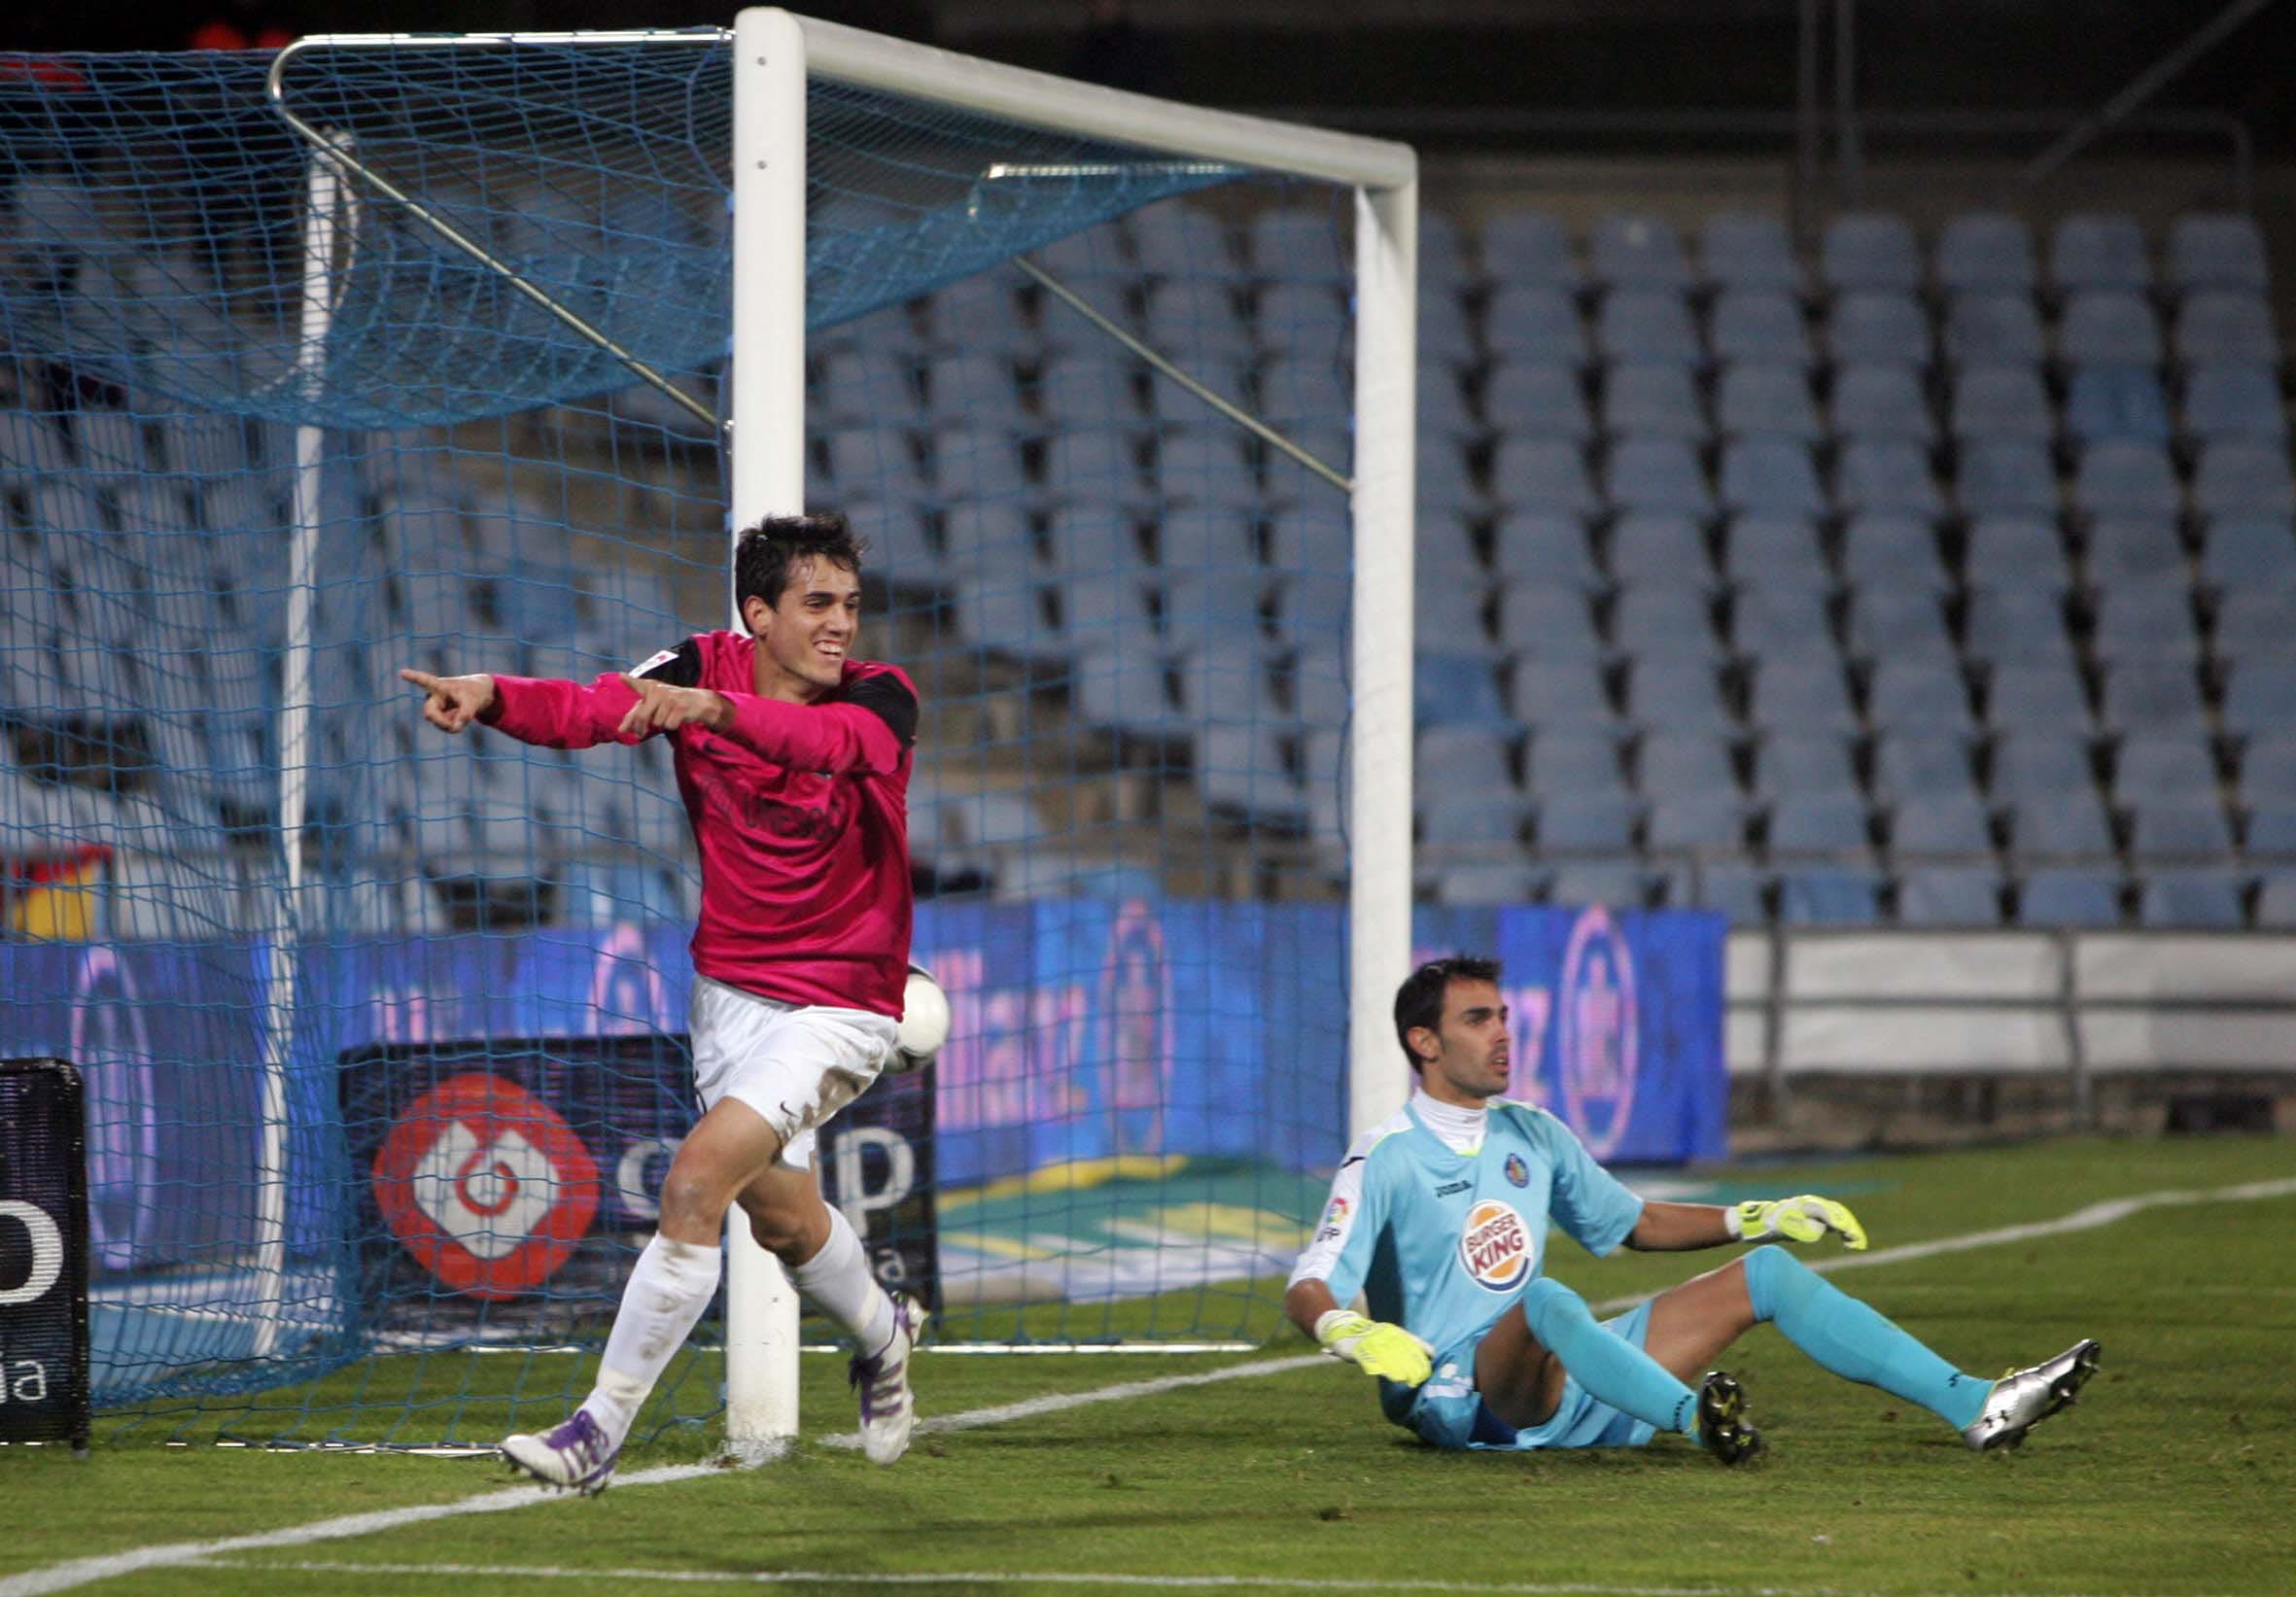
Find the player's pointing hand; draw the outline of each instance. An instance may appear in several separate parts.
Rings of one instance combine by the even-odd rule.
[[[459,733],[483,714],[495,702],[497,691],[494,677],[486,673],[443,677],[412,668],[403,668],[398,673],[401,679],[422,689],[427,694],[421,709],[427,721],[448,733]]]
[[[730,708],[720,694],[707,689],[683,687],[624,673],[621,678],[639,697],[617,726],[619,735],[643,737],[656,731],[671,731],[689,724],[699,724],[720,731],[730,718]]]

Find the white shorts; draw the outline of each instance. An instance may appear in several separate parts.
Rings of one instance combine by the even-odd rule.
[[[690,1002],[690,1032],[696,1090],[705,1113],[724,1097],[734,1097],[762,1116],[783,1140],[779,1161],[799,1168],[810,1167],[817,1128],[868,1088],[893,1055],[896,1031],[894,1018],[857,1009],[797,1004],[766,998],[697,974]]]

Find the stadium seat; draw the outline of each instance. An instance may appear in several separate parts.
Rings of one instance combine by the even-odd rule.
[[[1455,368],[1475,365],[1480,354],[1471,319],[1455,285],[1429,278],[1423,272],[1418,291],[1417,356],[1423,371],[1431,362]]]
[[[1646,847],[1654,853],[1687,851],[1703,854],[1735,851],[1744,847],[1748,805],[1731,789],[1703,792],[1680,792],[1657,795],[1648,806],[1644,830]]]
[[[1725,570],[1729,579],[1741,586],[1824,592],[1833,585],[1814,524],[1807,518],[1752,513],[1734,517],[1726,535]]]
[[[1541,902],[1548,894],[1550,878],[1546,871],[1525,863],[1492,862],[1443,870],[1437,874],[1434,892],[1436,901],[1444,905],[1461,907],[1525,905]]]
[[[1835,374],[1830,411],[1834,431],[1845,436],[1905,439],[1925,446],[1935,439],[1935,425],[1914,367],[1895,365],[1852,365],[1844,367]]]
[[[1989,721],[2001,730],[2085,732],[2091,725],[2088,702],[2069,655],[2055,662],[2009,662],[1994,665],[1988,674],[1987,712]]]
[[[1247,571],[1259,565],[1254,517],[1248,510],[1181,507],[1167,513],[1155,526],[1159,565],[1175,573],[1201,571]],[[1432,518],[1422,525],[1420,547],[1422,562],[1442,566],[1442,559],[1429,560],[1430,550],[1456,549],[1458,561],[1473,565],[1473,552],[1457,523]]]
[[[2235,439],[2218,439],[2204,446],[2192,483],[2193,507],[2205,517],[2296,514],[2296,481],[2292,481],[2286,449],[2281,443]]]
[[[2212,859],[2230,855],[2233,846],[2232,834],[2222,808],[2216,802],[2132,802],[2125,806],[2130,817],[2130,850],[2133,857],[2145,861]]]
[[[1030,489],[1018,440],[1011,432],[997,426],[954,426],[930,435],[934,482],[938,493],[946,499],[977,501],[1024,497]]]
[[[1161,499],[1167,503],[1248,511],[1260,508],[1263,493],[1245,448],[1245,434],[1226,424],[1205,424],[1172,429],[1158,440],[1153,476]]]
[[[2010,724],[1997,741],[1991,760],[1991,791],[1999,801],[2049,800],[2071,794],[2095,795],[2095,780],[2087,742],[2077,729],[2056,726],[2022,727]]]
[[[1856,798],[1860,790],[1852,761],[1849,733],[1812,733],[1791,728],[1762,737],[1756,747],[1753,764],[1754,789],[1767,801],[1776,802],[1795,794]]]
[[[1835,364],[1870,363],[1927,366],[1932,358],[1930,326],[1919,304],[1909,294],[1890,292],[1849,292],[1834,300],[1827,317],[1827,348]]]
[[[1897,921],[1902,925],[1932,928],[1989,928],[2000,924],[2002,883],[1999,873],[1985,866],[1910,866],[1898,871],[1896,899]]]
[[[2202,440],[2229,437],[2264,439],[2284,442],[2289,430],[2276,373],[2266,365],[2243,362],[2197,365],[2186,377],[2180,426],[2187,435]]]
[[[2173,341],[2177,360],[2189,365],[2238,362],[2279,365],[2279,347],[2271,308],[2261,294],[2250,291],[2206,290],[2190,295],[2176,312]]]
[[[1615,440],[1609,452],[1603,478],[1607,500],[1619,510],[1666,513],[1707,518],[1714,514],[1714,499],[1693,446],[1679,438],[1628,437]]]
[[[1971,588],[1966,617],[1966,647],[1978,659],[1996,663],[2010,661],[2034,663],[2070,662],[2071,650],[2066,624],[2062,590],[2058,585],[1999,582]]]
[[[1139,469],[1139,436],[1130,430],[1096,429],[1089,431],[1063,431],[1051,435],[1046,444],[1045,479],[1056,498],[1100,508],[1110,505],[1144,506],[1150,499]]]
[[[2210,524],[2201,564],[2205,581],[2219,588],[2252,592],[2296,586],[2296,534],[2284,517],[2233,517]]]
[[[2218,779],[2214,761],[2205,742],[2197,736],[2149,734],[2133,736],[2122,741],[2114,758],[2116,798],[2123,804],[2153,803],[2214,804],[2218,794]]]
[[[1430,794],[1440,787],[1458,792],[1500,792],[1517,788],[1512,741],[1503,728],[1479,724],[1431,726],[1417,733],[1414,750],[1414,786]]]
[[[2296,727],[2296,662],[2285,660],[2250,660],[2234,661],[2229,668],[2219,711],[2225,730],[2236,735],[2257,737]]]
[[[1326,283],[1285,282],[1263,288],[1255,298],[1250,330],[1258,346],[1265,354],[1329,360],[1344,349],[1352,334],[1348,302],[1339,290]]]
[[[1164,735],[1185,730],[1187,723],[1179,718],[1164,661],[1158,655],[1088,648],[1076,655],[1067,679],[1073,714],[1088,725],[1139,735]]]
[[[2046,442],[2054,432],[2053,411],[2036,366],[2014,365],[1974,365],[1962,370],[1953,385],[1949,429],[1957,440],[2000,439]]]
[[[1783,853],[1838,852],[1861,851],[1869,847],[1868,819],[1865,802],[1856,791],[1789,789],[1770,798],[1766,830],[1767,845],[1773,859]]]
[[[1781,218],[1770,212],[1741,213],[1722,212],[1707,215],[1701,226],[1699,256],[1703,279],[1721,289],[1757,290],[1798,295],[1805,287],[1803,272]]]
[[[1567,228],[1550,214],[1529,210],[1501,210],[1485,220],[1478,242],[1481,276],[1497,285],[1518,284],[1567,290],[1576,287],[1581,278],[1573,242]]]
[[[1492,534],[1492,560],[1501,581],[1556,584],[1585,591],[1601,585],[1602,578],[1592,559],[1583,523],[1573,515],[1524,509],[1501,517]]]
[[[1535,580],[1512,582],[1501,589],[1496,617],[1499,644],[1504,650],[1539,658],[1595,657],[1602,652],[1585,598],[1581,593]]]
[[[2020,858],[2041,861],[2086,860],[2109,856],[2114,846],[2104,805],[2093,788],[2079,788],[2041,796],[2020,798],[2013,803],[2010,845]]]
[[[2034,242],[2024,218],[2000,212],[1969,212],[1951,216],[1940,230],[1933,260],[1937,285],[1948,291],[1979,290],[2032,293],[2036,275]]]
[[[1681,238],[1671,222],[1653,215],[1612,214],[1600,217],[1590,234],[1588,250],[1591,278],[1599,284],[1617,288],[1666,290],[1679,295],[1690,285],[1690,273]]]
[[[2183,578],[2183,547],[2176,539],[2176,524],[2168,516],[2103,516],[2089,526],[2088,579],[2104,588],[2118,583],[2157,583]]]
[[[1650,876],[1634,859],[1622,857],[1611,859],[1561,860],[1555,863],[1547,900],[1565,906],[1601,905],[1614,909],[1638,910],[1650,902]]]
[[[2085,290],[2143,291],[2151,286],[2152,270],[2143,236],[2134,218],[2120,213],[2078,213],[2062,218],[2052,235],[2049,253],[2050,279],[2061,292],[2070,293]]]
[[[1135,260],[1142,270],[1153,273],[1228,273],[1238,268],[1229,232],[1220,219],[1205,209],[1173,198],[1130,214],[1126,220]]]
[[[2191,609],[2190,589],[2178,574],[2146,581],[2121,581],[2102,589],[2097,596],[2091,646],[2100,662],[2166,665],[2181,662],[2189,666],[2201,650]]]
[[[1710,316],[1711,351],[1718,362],[1750,362],[1803,370],[1811,364],[1814,354],[1800,304],[1784,292],[1730,288],[1718,295]]]
[[[1835,865],[1797,864],[1782,866],[1776,873],[1780,921],[1790,925],[1819,925],[1868,924],[1879,919],[1880,875],[1869,867]]]
[[[2018,923],[2030,927],[2108,927],[2120,923],[2121,880],[2117,872],[2107,868],[2033,870],[2018,885]]]
[[[1455,511],[1473,507],[1479,510],[1486,498],[1475,480],[1462,447],[1454,441],[1423,437],[1419,439],[1417,496],[1421,509]]]
[[[1808,448],[1788,436],[1736,437],[1722,445],[1719,491],[1722,506],[1734,513],[1816,518],[1826,513],[1826,498]]]
[[[1704,357],[1687,303],[1677,292],[1640,288],[1620,288],[1605,295],[1596,316],[1596,345],[1606,359],[1615,362],[1652,362],[1696,366]]]
[[[2091,443],[2105,440],[2130,440],[2158,445],[2168,442],[2172,430],[2167,401],[2155,372],[2148,366],[2102,365],[2076,368],[2070,378],[2065,420],[2066,434],[2076,442]]]
[[[1738,653],[1771,659],[1792,655],[1832,655],[1833,647],[1823,591],[1798,586],[1761,587],[1743,588],[1734,601],[1732,638]]]
[[[2266,799],[2296,801],[2296,729],[2283,725],[2251,737],[2243,752],[2241,764],[2241,784],[2243,793],[2251,803]]]
[[[1621,852],[1630,850],[1643,808],[1639,801],[1626,793],[1549,789],[1539,803],[1535,833],[1540,850],[1596,852]]]
[[[1822,430],[1806,377],[1798,367],[1740,361],[1722,370],[1716,389],[1716,429],[1726,437],[1776,435],[1806,445],[1817,442]]]
[[[1802,660],[1775,659],[1758,662],[1754,676],[1749,717],[1757,726],[1770,731],[1857,731],[1858,723],[1841,670],[1833,659]]]
[[[1670,363],[1636,363],[1611,366],[1604,382],[1602,412],[1605,432],[1615,434],[1665,437],[1680,440],[1703,440],[1708,430],[1688,368]]]
[[[1619,649],[1645,659],[1708,662],[1718,660],[1723,652],[1713,626],[1711,602],[1705,589],[1693,584],[1702,572],[1651,582],[1635,581],[1621,587],[1612,616],[1612,639]]]
[[[1841,566],[1845,579],[1855,588],[1892,588],[1906,592],[1942,593],[1952,585],[1939,555],[1932,528],[1920,518],[1889,514],[1861,514],[1850,517],[1843,527]]]
[[[1867,690],[1867,717],[1877,729],[1936,734],[1963,734],[1973,730],[1966,690],[1959,671],[1939,661],[1917,658],[1897,659],[1883,657],[1875,663]]]
[[[2154,869],[2139,882],[2139,920],[2145,926],[2207,929],[2239,929],[2246,923],[2243,904],[2246,879],[2233,870],[2204,869]]]
[[[1536,806],[1525,796],[1511,789],[1497,791],[1460,786],[1444,781],[1427,790],[1417,801],[1419,842],[1433,851],[1465,847],[1471,850],[1495,845],[1520,845],[1527,837]]]
[[[2175,219],[2169,228],[2164,275],[2169,286],[2178,294],[2214,288],[2243,289],[2262,293],[2267,287],[2266,252],[2260,231],[2252,217],[2238,213],[2189,213]]]
[[[1193,766],[1197,788],[1205,805],[1216,813],[1239,815],[1290,824],[1305,818],[1306,793],[1285,765],[1281,738],[1271,726],[1253,724],[1199,726],[1194,738]]]
[[[2035,443],[2007,440],[1984,440],[1966,443],[1960,451],[1955,493],[1965,514],[1973,517],[2028,514],[2050,517],[2057,512],[2059,497],[2054,468],[2045,447]]]
[[[1625,798],[1629,796],[1619,766],[1616,742],[1607,734],[1579,731],[1548,731],[1532,736],[1524,752],[1525,789],[1545,800],[1574,795]]]
[[[1642,512],[1621,516],[1612,529],[1608,541],[1609,566],[1615,578],[1622,584],[1654,583],[1695,585],[1705,583],[1711,575],[1703,536],[1695,519],[1686,514]]]
[[[1505,280],[1494,292],[1484,315],[1484,342],[1494,357],[1583,367],[1589,359],[1589,347],[1576,308],[1563,291],[1527,280]]]
[[[1705,732],[1653,732],[1642,740],[1637,752],[1638,786],[1645,795],[1652,798],[1692,797],[1706,793],[1735,793],[1737,784],[1725,740]]]
[[[1973,787],[1957,794],[1931,794],[1896,808],[1893,816],[1892,846],[1896,853],[1919,855],[1981,855],[1991,849],[1991,836],[1987,814]]]
[[[1287,424],[1348,416],[1352,403],[1349,384],[1339,365],[1329,358],[1286,356],[1269,361],[1260,370],[1258,385],[1261,411],[1266,417]]]
[[[1260,634],[1267,584],[1263,578],[1247,573],[1186,574],[1164,585],[1160,603],[1165,636],[1177,647],[1187,647],[1203,641]],[[1433,607],[1456,630],[1460,604],[1448,594],[1432,603],[1425,594],[1419,595],[1418,615],[1425,616]],[[1455,631],[1446,639],[1446,645],[1464,651],[1470,643]]]
[[[1044,363],[1034,389],[1038,407],[1044,416],[1057,422],[1072,417],[1104,417],[1125,422],[1137,422],[1142,416],[1137,365],[1109,359],[1098,350],[1052,356]]]
[[[1274,631],[1276,638],[1294,646],[1313,643],[1345,632],[1351,606],[1350,578],[1341,571],[1305,571],[1282,576],[1274,586]]]
[[[1617,718],[1612,711],[1599,665],[1590,657],[1541,660],[1529,656],[1514,662],[1507,697],[1507,712],[1535,731],[1567,731],[1615,733]]]
[[[1544,436],[1583,442],[1592,435],[1593,426],[1576,370],[1560,365],[1504,361],[1494,365],[1485,382],[1481,405],[1483,418],[1497,431],[1512,436]]]
[[[2296,802],[2265,796],[2248,799],[2244,841],[2244,855],[2250,860],[2265,858],[2283,859],[2296,858]]]
[[[2296,926],[2296,871],[2276,871],[2267,873],[2260,879],[2255,905],[2254,922],[2259,928],[2287,929]]]
[[[2149,304],[2137,293],[2098,290],[2070,294],[2063,309],[2058,329],[2057,353],[2062,360],[2074,365],[2108,365],[2148,366],[2158,365],[2164,356],[2159,324]]]
[[[1722,701],[1714,667],[1699,661],[1686,661],[1679,657],[1636,659],[1628,675],[1629,718],[1644,729],[1698,732],[1726,737],[1732,730],[1731,719]]]
[[[1344,230],[1333,214],[1310,206],[1279,205],[1262,211],[1252,218],[1245,234],[1247,259],[1255,271],[1264,276],[1316,276],[1331,279],[1345,278],[1352,270],[1352,254],[1343,249]]]
[[[925,368],[925,402],[922,413],[930,424],[1001,424],[1009,428],[1022,424],[1025,413],[1015,367],[1004,355],[991,351],[970,349],[934,358]]]
[[[1856,585],[1847,608],[1845,637],[1849,655],[1863,660],[1920,657],[1951,661],[1955,654],[1937,595],[1928,587],[1886,580]]]
[[[1525,437],[1503,437],[1494,452],[1491,469],[1492,493],[1512,508],[1588,514],[1597,507],[1598,503],[1582,450],[1567,440]]]
[[[1944,352],[1949,363],[1962,367],[1989,365],[2039,365],[2047,356],[2047,343],[2037,309],[2031,295],[2024,293],[1969,292],[1954,294],[1948,303],[1944,325]]]
[[[1145,338],[1154,349],[1184,348],[1200,355],[1242,361],[1250,359],[1255,345],[1251,330],[1228,283],[1198,277],[1176,277],[1152,284],[1144,296],[1142,326]]]
[[[2206,731],[2206,714],[2199,679],[2191,664],[2153,664],[2140,659],[2112,666],[2103,674],[2102,719],[2108,729],[2125,733],[2174,733]]]
[[[2263,657],[2285,658],[2296,656],[2296,596],[2286,588],[2234,589],[2222,594],[2214,630],[2214,647],[2220,656],[2234,660]]]
[[[1086,573],[1124,570],[1145,571],[1147,563],[1133,520],[1128,515],[1079,503],[1061,508],[1049,519],[1047,538],[1055,573]],[[1033,546],[1025,520],[1015,506],[959,506],[946,519],[951,560],[962,571],[979,572],[1026,558]]]
[[[2174,518],[2181,509],[2181,496],[2173,466],[2163,445],[2129,439],[2095,442],[2081,453],[2072,485],[2072,501],[2076,508],[2091,516],[2123,515],[2154,515]]]
[[[1894,513],[1933,521],[1943,517],[1945,506],[1925,451],[1919,446],[1902,440],[1851,439],[1843,445],[1837,470],[1836,495],[1845,511]]]
[[[1057,592],[1061,638],[1072,648],[1150,647],[1156,635],[1149,586],[1136,573],[1119,572],[1075,572],[1061,580]],[[1191,644],[1200,640],[1200,633],[1181,633],[1176,641]]]
[[[2045,516],[2014,513],[1979,516],[1968,528],[1965,552],[1965,571],[1972,586],[2001,583],[2063,590],[2069,582],[2065,557],[2053,521]]]
[[[1821,276],[1827,287],[1838,292],[1880,290],[1910,293],[1919,287],[1923,276],[1920,253],[1911,228],[1903,218],[1890,213],[1847,212],[1834,216],[1826,226],[1821,248]]]
[[[1009,571],[969,576],[960,581],[952,608],[956,636],[969,646],[1020,658],[1057,657],[1067,652],[1066,640],[1054,628],[1046,612],[1042,593],[1037,585]]]

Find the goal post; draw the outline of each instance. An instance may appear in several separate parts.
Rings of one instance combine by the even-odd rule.
[[[1388,995],[1409,958],[1412,734],[1414,387],[1415,379],[1416,155],[1406,145],[1175,103],[974,58],[766,7],[741,12],[734,26],[732,525],[803,503],[807,83],[822,79],[1139,151],[1320,180],[1353,189],[1356,270],[1352,608],[1348,746],[1348,1045],[1352,1061],[1387,1060],[1393,1049]],[[796,1431],[796,1305],[785,1282],[735,1225],[728,1304],[728,1438],[738,1449]],[[1352,1070],[1346,1106],[1350,1136],[1392,1113],[1406,1094],[1399,1070]]]

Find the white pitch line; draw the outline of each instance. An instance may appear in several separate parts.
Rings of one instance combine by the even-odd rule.
[[[70,1561],[0,1579],[0,1597],[39,1597],[151,1568],[189,1565],[216,1555],[365,1536],[439,1518],[507,1510],[550,1502],[552,1497],[530,1487],[518,1487],[453,1502],[372,1511],[219,1541],[169,1544]],[[2148,1208],[2296,1196],[2296,1179],[2279,1179],[2200,1191],[2171,1190],[2096,1203],[2056,1219],[1821,1260],[1811,1267],[1826,1270],[1899,1262],[2099,1228]],[[919,1430],[951,1431],[1217,1381],[1296,1370],[1324,1362],[1321,1354],[1260,1361],[1203,1372],[1131,1382],[922,1420]],[[617,1476],[619,1487],[681,1481],[723,1473],[716,1466],[672,1466]],[[1617,1592],[1627,1597],[1629,1588],[1492,1588],[1488,1590]],[[1644,1301],[1638,1296],[1598,1305],[1606,1313]],[[1238,1584],[1250,1578],[1222,1578],[1202,1580]],[[852,1445],[848,1438],[829,1438],[831,1445]],[[1643,1597],[1674,1597],[1652,1587]],[[937,1576],[917,1580],[957,1580],[966,1577]]]
[[[1184,1375],[1157,1377],[1073,1393],[1057,1394],[943,1416],[927,1416],[919,1420],[914,1428],[921,1433],[939,1433],[973,1429],[1091,1405],[1163,1393],[1178,1389],[1313,1367],[1329,1362],[1327,1355],[1321,1353],[1266,1360]],[[821,1445],[849,1449],[860,1447],[862,1440],[857,1432],[819,1437]]]
[[[1441,1580],[1222,1575],[1161,1576],[1123,1572],[989,1572],[844,1574],[820,1571],[699,1571],[441,1564],[394,1564],[336,1561],[265,1562],[219,1559],[198,1561],[195,1568],[357,1575],[430,1575],[464,1578],[549,1579],[767,1585],[1073,1585],[1158,1589],[1266,1590],[1330,1592],[1422,1592],[1482,1597],[1861,1597],[1833,1587],[1685,1587],[1576,1582],[1490,1583]]]

